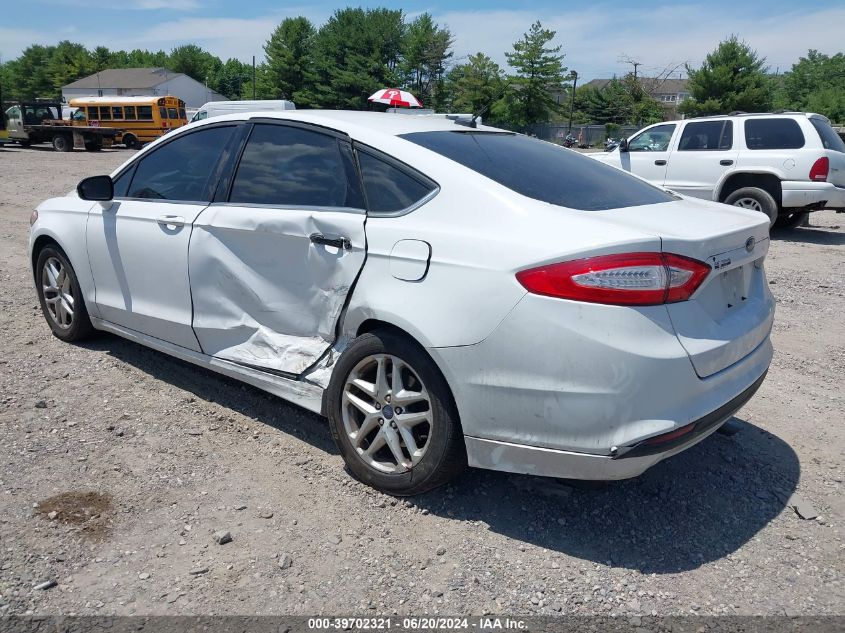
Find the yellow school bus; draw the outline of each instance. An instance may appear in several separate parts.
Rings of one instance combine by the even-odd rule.
[[[121,130],[115,141],[131,148],[136,148],[161,136],[171,130],[187,124],[185,101],[172,96],[156,97],[116,97],[89,97],[72,99],[69,104],[71,108],[77,108],[71,117],[76,125],[83,125],[116,128]]]

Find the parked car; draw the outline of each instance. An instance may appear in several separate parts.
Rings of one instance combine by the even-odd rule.
[[[295,105],[292,101],[284,100],[246,100],[244,101],[213,101],[205,104],[191,117],[190,122],[202,121],[206,118],[241,112],[272,111],[296,110]]]
[[[767,219],[757,212],[676,196],[630,175],[553,144],[486,126],[472,128],[443,118],[313,110],[231,115],[188,125],[147,146],[112,174],[84,179],[74,194],[44,201],[33,215],[29,252],[41,308],[56,337],[71,342],[102,329],[258,387],[328,417],[335,440],[352,474],[381,490],[400,495],[419,493],[450,480],[464,465],[538,475],[597,480],[628,478],[702,440],[730,418],[760,386],[772,357],[770,338],[774,306],[762,266],[769,246]]]
[[[845,213],[845,143],[833,130],[828,119],[813,113],[779,113],[775,114],[743,114],[698,118],[660,123],[645,128],[612,152],[592,154],[592,158],[618,167],[678,193],[744,207],[765,213],[773,226],[792,227],[802,224],[810,211],[831,208]]]

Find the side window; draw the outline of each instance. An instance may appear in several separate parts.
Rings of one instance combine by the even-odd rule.
[[[88,116],[89,120],[99,120],[99,117],[98,108],[94,106],[89,106],[88,109]]]
[[[137,110],[138,120],[145,120],[149,121],[153,120],[152,106],[138,106]]]
[[[111,120],[111,108],[108,106],[101,106],[99,109],[99,118],[102,120]]]
[[[123,108],[119,106],[113,106],[112,109],[112,118],[116,120],[124,119],[123,114]]]
[[[348,143],[319,132],[291,126],[258,124],[253,128],[235,175],[229,201],[234,203],[288,206],[340,207],[364,209],[363,198]]]
[[[673,124],[659,125],[642,132],[631,139],[628,144],[628,149],[633,152],[640,151],[667,151],[670,142],[676,126]]]
[[[358,157],[370,214],[390,214],[409,208],[424,198],[436,188],[435,184],[422,177],[417,178],[406,171],[377,158],[363,151],[358,151]]]
[[[235,128],[231,126],[201,129],[195,132],[180,136],[162,146],[139,161],[127,197],[166,200],[207,202],[211,200],[216,183],[212,181],[215,168]]]
[[[132,166],[126,170],[117,178],[113,180],[114,196],[116,198],[123,198],[127,197],[129,186],[132,179],[132,175],[136,169]]]
[[[792,149],[804,147],[805,140],[799,124],[795,120],[787,118],[766,118],[764,119],[752,119],[746,120],[744,125],[746,141],[746,146],[751,150]]]
[[[728,120],[704,121],[687,123],[683,130],[679,143],[679,151],[728,150],[732,148],[733,142],[733,122]]]
[[[136,113],[135,106],[124,106],[125,116],[125,120],[136,120]]]
[[[82,123],[86,122],[85,108],[78,108],[72,115],[72,120],[76,122],[82,122]]]

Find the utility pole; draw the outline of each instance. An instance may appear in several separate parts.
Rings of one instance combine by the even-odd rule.
[[[252,97],[254,101],[256,98],[256,60],[254,55],[252,58],[252,92],[253,94]]]
[[[623,55],[617,60],[621,63],[631,64],[633,67],[633,77],[636,83],[638,75],[638,68],[642,63],[634,60],[634,59],[627,55]]]
[[[578,73],[574,70],[571,70],[571,76],[573,81],[572,90],[569,118],[568,129],[568,134],[571,134],[574,108],[576,88],[577,86]]]

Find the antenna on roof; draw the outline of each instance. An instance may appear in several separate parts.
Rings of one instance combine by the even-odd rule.
[[[511,82],[507,81],[501,91],[483,107],[477,112],[473,114],[472,118],[468,121],[464,119],[454,119],[455,124],[469,127],[474,129],[477,128],[477,119],[484,114],[491,108],[493,103],[502,97],[506,91],[510,86]]]

